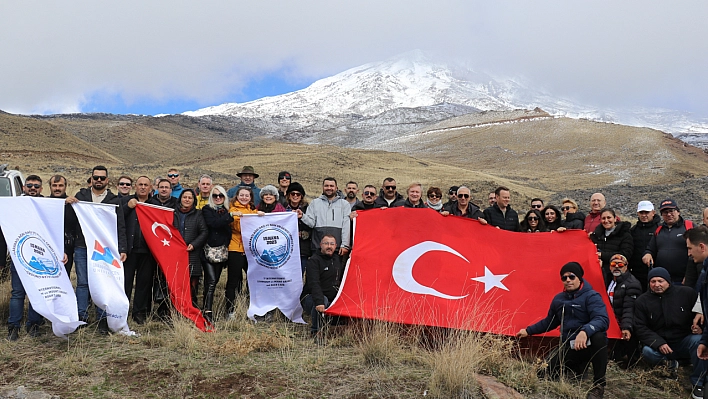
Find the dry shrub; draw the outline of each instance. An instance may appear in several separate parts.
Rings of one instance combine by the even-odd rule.
[[[291,337],[279,331],[274,325],[269,330],[259,330],[251,328],[243,332],[239,338],[231,338],[222,343],[215,351],[222,355],[229,355],[234,354],[240,356],[244,356],[252,352],[266,352],[275,349],[284,349],[292,347],[293,343]]]
[[[68,342],[68,348],[65,356],[60,358],[58,364],[58,369],[69,376],[89,376],[97,367],[98,361],[93,351],[94,350],[92,340],[93,333],[82,329],[71,336]]]
[[[400,326],[380,321],[372,320],[368,320],[361,323],[361,332],[358,339],[358,346],[364,358],[365,363],[372,366],[384,366],[393,364],[403,350],[401,342]]]
[[[175,316],[172,320],[173,326],[171,338],[168,342],[168,346],[173,349],[178,349],[182,350],[188,354],[194,354],[199,352],[197,334],[204,334],[196,328],[193,321],[180,316]]]

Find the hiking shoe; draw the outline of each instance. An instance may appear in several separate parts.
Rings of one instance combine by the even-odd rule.
[[[692,398],[695,399],[700,399],[704,398],[704,391],[703,386],[695,386],[692,391]]]
[[[29,336],[33,338],[39,337],[41,335],[38,324],[34,324],[27,326],[26,330]]]
[[[667,358],[666,363],[667,369],[669,373],[669,377],[672,379],[678,379],[679,366],[679,362],[676,360],[668,360]]]
[[[107,318],[103,318],[99,321],[98,326],[98,331],[100,335],[109,335],[110,333],[107,322]]]
[[[19,333],[20,327],[10,326],[8,329],[8,335],[7,339],[10,341],[17,341],[19,338]]]
[[[594,386],[588,393],[586,397],[588,399],[601,399],[604,397],[604,393],[605,387],[603,386],[597,385],[599,386]]]

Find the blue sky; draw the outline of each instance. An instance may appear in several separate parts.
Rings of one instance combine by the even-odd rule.
[[[707,1],[656,2],[599,0],[591,2],[499,0],[494,2],[479,0],[408,0],[337,2],[321,0],[290,2],[231,0],[195,1],[126,0],[119,2],[98,2],[94,0],[72,0],[42,3],[9,0],[0,3],[0,110],[23,114],[37,113],[98,112],[151,114],[181,112],[228,102],[241,102],[300,89],[319,79],[366,63],[383,60],[417,48],[449,59],[468,61],[475,69],[497,77],[521,77],[548,92],[598,107],[650,107],[664,104],[708,118],[708,24],[703,20],[708,13]]]

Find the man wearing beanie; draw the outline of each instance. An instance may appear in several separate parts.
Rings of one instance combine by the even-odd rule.
[[[703,398],[703,383],[707,362],[699,360],[697,350],[701,336],[696,329],[692,330],[694,315],[692,310],[698,295],[695,290],[689,287],[671,284],[671,274],[663,267],[655,267],[649,271],[648,278],[649,290],[640,296],[635,302],[634,325],[634,331],[643,346],[642,351],[643,358],[651,365],[665,364],[674,372],[678,371],[679,359],[690,359],[694,369],[689,377],[693,388],[693,398]]]
[[[593,289],[589,283],[583,281],[584,271],[578,262],[569,262],[561,268],[560,274],[564,287],[564,291],[556,295],[552,301],[546,318],[518,332],[516,336],[521,338],[550,331],[561,326],[561,348],[554,352],[548,363],[548,370],[542,370],[553,379],[559,378],[562,369],[568,369],[581,377],[590,362],[593,367],[593,386],[587,395],[588,399],[603,398],[606,383],[605,376],[607,365],[607,330],[610,323],[606,307],[600,294]]]

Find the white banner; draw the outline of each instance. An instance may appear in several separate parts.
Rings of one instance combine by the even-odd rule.
[[[297,215],[293,212],[270,213],[263,216],[251,215],[243,215],[240,220],[243,241],[248,263],[247,277],[250,294],[250,304],[247,314],[249,318],[254,319],[254,315],[261,316],[276,308],[292,321],[305,324],[302,318],[302,309],[299,298],[303,287],[302,276],[300,264],[300,256]]]
[[[29,300],[36,312],[51,321],[54,334],[64,338],[84,322],[79,321],[76,296],[62,261],[64,256],[64,199],[25,197],[1,197],[0,202],[0,223],[14,265]]]
[[[108,327],[115,332],[130,332],[127,321],[129,309],[129,300],[125,294],[124,279],[124,270],[118,249],[116,205],[85,202],[80,202],[72,204],[82,229],[87,248],[87,267],[89,288],[92,300],[95,305],[106,312]]]

